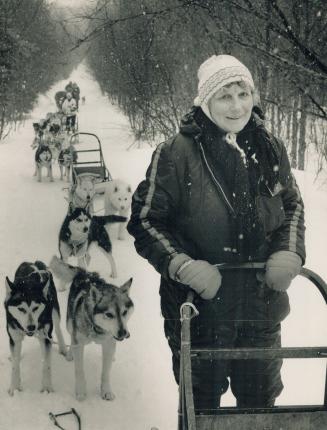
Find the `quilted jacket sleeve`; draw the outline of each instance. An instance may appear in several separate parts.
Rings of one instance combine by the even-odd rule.
[[[285,214],[285,219],[281,227],[276,230],[273,234],[270,249],[271,253],[281,250],[288,250],[296,253],[301,257],[304,265],[306,256],[305,251],[305,236],[304,213],[304,206],[298,186],[291,170],[286,150],[283,144],[282,145],[280,167],[280,172],[282,180],[285,186],[281,193],[282,200]]]
[[[180,195],[176,165],[177,160],[172,157],[172,146],[170,141],[159,145],[152,156],[152,160],[146,174],[146,178],[140,183],[133,196],[132,203],[132,213],[127,228],[129,232],[135,239],[135,247],[138,253],[149,261],[157,271],[167,278],[168,276],[167,270],[170,260],[176,253],[183,252],[174,235],[174,225],[178,210]]]

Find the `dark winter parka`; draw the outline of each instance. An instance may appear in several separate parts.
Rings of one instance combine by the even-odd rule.
[[[195,121],[196,115],[192,112],[185,117],[177,136],[159,145],[154,152],[145,180],[140,183],[133,197],[131,218],[128,225],[128,230],[135,239],[135,246],[138,253],[149,261],[162,276],[161,285],[162,306],[171,299],[176,302],[176,315],[178,315],[178,307],[185,298],[187,288],[171,280],[168,275],[168,264],[177,253],[184,253],[195,259],[205,260],[212,264],[246,261],[250,260],[265,261],[274,251],[285,250],[295,252],[305,261],[304,234],[304,209],[298,187],[291,172],[286,150],[283,144],[264,129],[265,136],[268,136],[268,147],[276,155],[278,164],[277,172],[278,180],[274,190],[266,189],[259,185],[255,199],[257,209],[264,231],[264,238],[254,255],[243,254],[237,247],[239,233],[235,220],[235,213],[232,203],[232,190],[228,189],[225,178],[218,168],[212,169],[213,161],[205,148],[201,125]],[[234,308],[237,302],[244,302],[244,287],[242,283],[242,274],[224,273],[222,286],[219,291],[222,309]],[[283,301],[277,307],[276,321],[283,319],[288,312],[287,293],[282,293]],[[262,121],[254,115],[251,119],[255,125],[253,133],[263,126]],[[280,292],[275,299],[280,302]],[[250,306],[256,306],[254,298]]]

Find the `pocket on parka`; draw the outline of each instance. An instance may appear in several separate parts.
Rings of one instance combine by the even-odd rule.
[[[285,213],[282,199],[280,193],[274,196],[269,196],[260,194],[257,199],[257,205],[259,214],[264,226],[265,232],[269,233],[279,228],[283,223],[285,219]]]

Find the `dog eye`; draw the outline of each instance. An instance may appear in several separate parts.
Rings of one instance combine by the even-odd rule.
[[[106,312],[105,315],[107,318],[112,319],[114,318],[114,315],[112,313],[108,312]]]
[[[24,308],[20,307],[18,307],[18,309],[21,313],[25,313],[26,315],[27,312]]]
[[[32,312],[36,312],[39,308],[39,306],[36,306],[32,308]]]
[[[122,312],[122,316],[125,317],[127,314],[127,310],[124,310],[124,312]]]

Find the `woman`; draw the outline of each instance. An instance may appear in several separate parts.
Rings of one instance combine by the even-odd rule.
[[[226,55],[211,56],[199,68],[198,96],[191,111],[182,120],[179,133],[173,138],[159,145],[155,151],[144,181],[140,183],[133,197],[131,218],[128,225],[129,232],[134,236],[136,250],[153,265],[161,275],[160,289],[162,313],[165,319],[165,333],[172,351],[174,375],[178,384],[180,339],[179,308],[191,287],[196,293],[195,303],[201,314],[192,320],[191,335],[193,347],[280,347],[280,323],[289,312],[289,303],[286,291],[292,280],[300,271],[305,259],[303,204],[283,144],[265,129],[259,110],[255,105],[254,83],[250,71],[234,57]],[[282,360],[201,361],[193,360],[192,371],[195,408],[200,409],[218,408],[222,394],[228,389],[229,381],[239,407],[271,407],[283,388],[280,373]],[[231,270],[220,273],[215,264],[266,260],[266,271]]]
[[[66,94],[66,98],[62,104],[62,111],[66,116],[66,130],[70,132],[70,131],[74,132],[75,130],[77,107],[76,101],[73,97],[71,92],[67,92]]]

